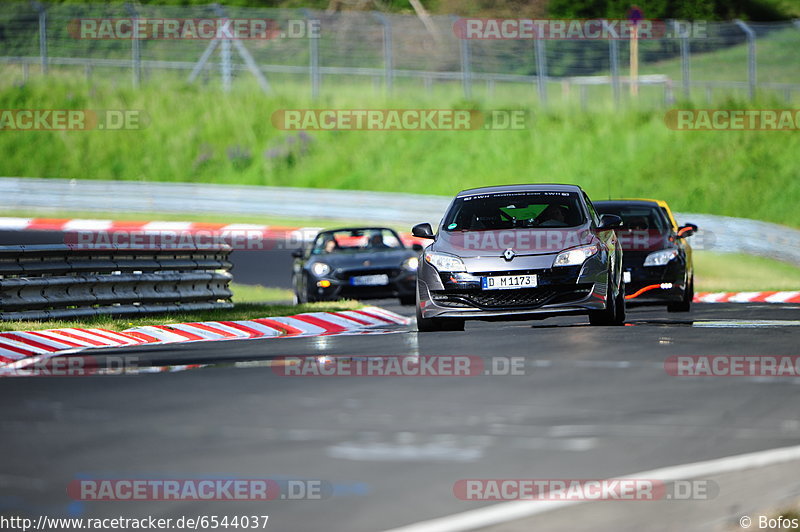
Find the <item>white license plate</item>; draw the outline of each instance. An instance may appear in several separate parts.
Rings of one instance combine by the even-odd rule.
[[[537,275],[510,275],[508,276],[499,276],[481,277],[481,287],[485,290],[502,289],[537,288]]]
[[[623,282],[626,283],[626,284],[631,282],[631,273],[630,271],[627,271],[623,272]]]
[[[374,286],[387,285],[389,282],[387,274],[377,274],[375,275],[355,276],[350,278],[350,284],[356,286]]]

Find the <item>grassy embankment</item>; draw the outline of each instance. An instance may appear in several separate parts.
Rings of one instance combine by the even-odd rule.
[[[606,101],[592,101],[589,112],[579,112],[554,89],[549,110],[538,109],[533,88],[498,85],[493,98],[478,84],[473,102],[462,101],[457,86],[438,86],[429,94],[417,86],[401,85],[390,100],[368,85],[356,83],[326,87],[321,100],[311,103],[300,86],[275,83],[279,95],[266,98],[246,76],[237,81],[229,98],[212,89],[154,76],[137,92],[123,83],[102,83],[99,71],[91,84],[75,73],[59,72],[45,79],[34,76],[22,87],[18,69],[5,66],[0,71],[0,108],[51,108],[143,109],[151,119],[146,128],[133,131],[42,132],[4,131],[0,137],[0,175],[199,182],[416,192],[447,195],[471,186],[517,182],[575,182],[594,196],[662,197],[677,210],[746,217],[800,227],[796,208],[800,193],[796,172],[800,141],[797,132],[677,132],[664,127],[662,110],[629,106],[617,113]],[[391,132],[359,131],[295,133],[278,130],[269,121],[275,109],[311,107],[337,108],[428,107],[497,109],[522,106],[533,113],[527,129],[516,131],[425,132]],[[797,287],[796,269],[764,259],[733,260],[697,253],[699,290]],[[759,78],[766,81],[797,81],[800,77],[800,60],[785,56],[800,45],[800,32],[784,32],[759,41]],[[739,68],[747,49],[743,45],[693,58],[694,79],[745,79]],[[263,217],[203,216],[203,221],[223,221],[325,225],[313,220],[278,220],[266,213]],[[680,76],[677,60],[642,67],[644,72]],[[133,218],[147,216],[103,213],[100,205],[93,217]],[[786,104],[765,96],[756,107],[780,107]],[[714,104],[719,107],[744,105],[731,98]],[[158,215],[162,219],[191,219],[182,214]],[[724,264],[748,265],[735,271],[724,270]],[[13,215],[41,214],[36,212],[14,210]]]

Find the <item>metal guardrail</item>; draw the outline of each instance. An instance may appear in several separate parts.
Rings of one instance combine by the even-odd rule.
[[[199,214],[240,214],[313,219],[332,226],[342,220],[409,226],[422,222],[438,223],[452,198],[446,196],[342,190],[199,184],[21,178],[0,178],[0,208],[16,208],[55,209],[65,211],[141,212]],[[800,231],[786,226],[749,219],[678,212],[676,216],[681,223],[696,223],[701,230],[690,240],[696,248],[724,253],[742,253],[763,256],[800,265]]]
[[[24,178],[0,178],[0,208],[14,209],[29,208],[58,209],[64,211],[87,211],[203,214],[208,213],[277,216],[291,218],[305,218],[339,220],[358,220],[383,223],[412,223],[416,220],[428,220],[432,212],[441,217],[451,198],[440,196],[317,189],[205,184]]]
[[[800,266],[800,231],[784,226],[767,222],[741,218],[702,214],[684,213],[674,213],[680,223],[696,223],[701,230],[688,240],[695,249],[707,250],[719,253],[739,253],[767,257]]]
[[[0,246],[0,321],[83,318],[102,315],[123,316],[228,308],[232,307],[228,256],[231,250],[227,245],[200,249],[156,249],[115,247],[91,248],[66,245],[26,245],[22,246]]]

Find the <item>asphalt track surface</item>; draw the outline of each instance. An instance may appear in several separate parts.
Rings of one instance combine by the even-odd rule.
[[[540,321],[468,323],[465,332],[417,334],[413,327],[392,329],[383,334],[216,342],[103,350],[103,356],[120,357],[137,366],[200,363],[211,366],[181,372],[116,376],[11,378],[0,381],[0,457],[0,514],[101,517],[270,515],[267,530],[356,532],[383,530],[496,503],[461,501],[453,495],[453,484],[467,478],[606,478],[668,466],[800,444],[800,415],[796,408],[800,378],[676,378],[665,371],[664,362],[671,355],[798,355],[799,306],[755,304],[697,304],[689,314],[669,314],[660,308],[630,310],[627,327],[590,327],[584,317],[564,317]],[[222,478],[321,479],[334,487],[333,496],[322,500],[252,502],[74,501],[65,492],[70,481],[83,478]],[[488,369],[501,357],[521,357],[524,374],[459,377],[286,377],[272,365],[277,356],[324,356],[337,357],[414,357],[430,355],[468,355],[480,358]],[[595,520],[572,523],[571,530],[615,530],[597,515]],[[409,316],[412,310],[387,300],[380,305]],[[658,522],[638,529],[665,530],[670,523]],[[693,528],[705,531],[707,522],[695,522]]]

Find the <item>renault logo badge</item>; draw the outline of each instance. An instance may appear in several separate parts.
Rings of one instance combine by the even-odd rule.
[[[504,257],[506,261],[511,261],[515,256],[515,252],[510,247],[503,252],[503,257]]]

